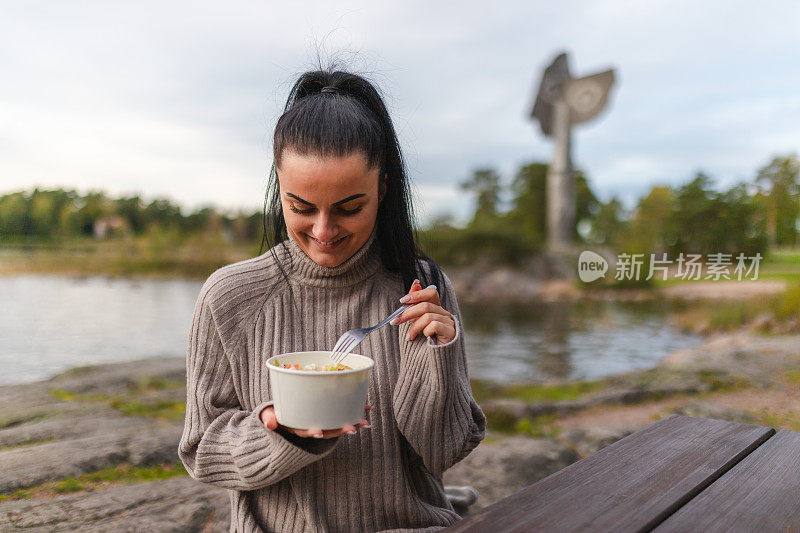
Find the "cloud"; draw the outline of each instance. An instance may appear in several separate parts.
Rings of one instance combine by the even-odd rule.
[[[794,27],[800,8],[791,1],[762,6],[743,2],[618,2],[577,1],[557,3],[502,2],[498,5],[467,1],[458,12],[446,3],[309,2],[304,7],[236,1],[224,5],[207,2],[38,4],[9,4],[0,23],[0,65],[10,82],[0,86],[0,192],[37,184],[167,195],[186,205],[216,204],[226,207],[259,206],[269,164],[272,129],[296,74],[314,65],[316,46],[359,70],[368,72],[383,89],[418,189],[424,192],[424,212],[431,216],[450,210],[466,214],[472,204],[457,186],[476,166],[495,166],[509,179],[518,165],[551,157],[552,143],[526,118],[542,71],[560,49],[568,49],[574,75],[585,75],[613,66],[619,79],[606,112],[591,123],[575,127],[573,156],[602,198],[619,193],[631,196],[658,182],[680,183],[701,167],[724,183],[751,176],[774,155],[800,146],[800,107],[796,94],[800,74],[793,68],[800,40]]]

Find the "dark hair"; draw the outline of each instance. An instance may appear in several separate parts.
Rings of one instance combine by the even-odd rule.
[[[400,274],[405,287],[409,287],[415,277],[425,286],[432,283],[440,286],[441,272],[436,264],[420,250],[412,221],[413,217],[407,171],[393,124],[378,90],[362,76],[344,71],[315,70],[302,74],[292,87],[284,111],[276,125],[273,145],[274,161],[270,173],[264,207],[264,231],[260,253],[266,244],[277,258],[273,247],[288,238],[282,210],[276,168],[280,166],[282,155],[285,149],[290,149],[301,155],[316,155],[326,157],[343,157],[358,152],[364,153],[370,169],[377,167],[385,190],[376,218],[376,238],[379,242],[382,263],[389,272]],[[428,265],[426,269],[420,269],[420,260]]]

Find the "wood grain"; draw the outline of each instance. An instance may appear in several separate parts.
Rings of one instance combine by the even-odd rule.
[[[800,531],[800,432],[781,430],[745,458],[705,490],[656,528],[656,532],[698,531],[709,532],[762,531]]]
[[[656,526],[727,471],[774,433],[771,428],[710,419],[671,415],[494,504],[483,511],[450,527],[445,531],[558,531],[646,531]]]

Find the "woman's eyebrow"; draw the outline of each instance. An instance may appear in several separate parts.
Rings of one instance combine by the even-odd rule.
[[[355,194],[331,204],[337,206],[348,202],[352,200],[366,196],[367,195],[363,193],[358,193],[360,194]],[[287,192],[286,195],[306,205],[310,206],[315,207],[313,203],[307,201],[294,194]]]
[[[359,193],[359,194],[352,195],[346,198],[336,202],[332,205],[337,206],[343,204],[355,199],[366,196],[367,195],[363,193]]]

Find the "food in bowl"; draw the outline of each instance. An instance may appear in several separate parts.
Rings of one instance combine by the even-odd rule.
[[[320,367],[318,367],[316,363],[305,365],[301,368],[299,364],[294,364],[292,365],[284,363],[282,368],[287,369],[314,371],[333,371],[352,370],[352,368],[346,365],[340,363],[336,364],[325,364]],[[276,359],[273,364],[280,367],[281,364]]]
[[[331,351],[310,351],[281,354],[268,358],[266,363],[269,373],[270,393],[278,423],[284,426],[299,429],[320,429],[325,430],[338,429],[348,425],[354,425],[364,418],[364,409],[367,402],[367,391],[374,361],[369,357],[350,353],[341,364],[343,368],[334,367],[330,359]],[[332,369],[325,370],[326,365]]]

